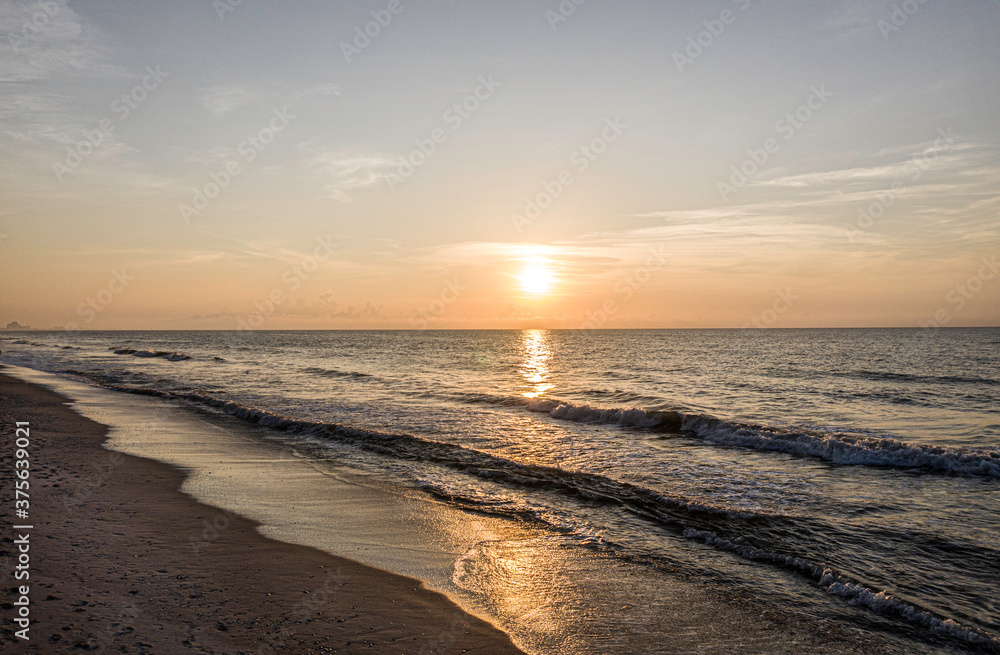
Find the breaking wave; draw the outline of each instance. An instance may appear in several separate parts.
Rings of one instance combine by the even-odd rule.
[[[141,358],[162,358],[168,361],[184,361],[192,358],[185,354],[177,352],[162,351],[142,350],[127,348],[109,348],[117,355],[130,355]]]
[[[715,548],[733,553],[745,559],[781,566],[795,571],[811,579],[828,593],[845,599],[851,604],[865,607],[879,614],[893,616],[916,624],[937,634],[957,639],[972,644],[989,646],[993,648],[1000,648],[1000,639],[984,631],[971,627],[964,626],[951,619],[942,619],[923,609],[894,597],[886,591],[876,592],[835,572],[829,568],[798,557],[774,553],[749,544],[738,538],[733,540],[722,538],[712,532],[688,528],[683,533],[684,538],[700,541]]]
[[[919,469],[975,476],[1000,477],[1000,450],[978,449],[909,443],[889,437],[858,436],[835,432],[815,432],[732,422],[709,416],[690,414],[681,411],[637,408],[606,408],[549,399],[531,399],[515,397],[500,397],[478,394],[476,398],[479,402],[490,400],[503,405],[518,405],[529,411],[545,413],[556,419],[587,423],[601,423],[695,436],[709,443],[820,458],[834,464]]]
[[[332,378],[364,379],[373,377],[371,374],[354,371],[343,371],[336,369],[328,369],[315,367],[302,368],[302,372],[307,374],[321,377]]]

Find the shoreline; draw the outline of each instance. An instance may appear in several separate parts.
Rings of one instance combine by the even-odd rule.
[[[333,448],[331,443],[289,438],[269,427],[143,395],[126,394],[64,376],[11,365],[2,372],[27,385],[54,392],[64,409],[107,428],[100,459],[70,486],[64,484],[55,496],[88,501],[117,470],[120,458],[125,454],[181,472],[181,494],[209,511],[178,528],[177,550],[189,558],[222,548],[234,516],[246,518],[261,535],[284,544],[296,544],[415,583],[440,594],[461,610],[442,631],[386,651],[412,653],[460,652],[455,637],[464,625],[463,612],[499,629],[523,652],[794,653],[940,652],[932,647],[903,648],[891,634],[853,630],[822,617],[787,615],[783,608],[705,577],[671,569],[664,571],[566,543],[559,535],[504,518],[469,512],[427,496],[383,468],[381,458],[373,468],[351,448]],[[273,632],[312,628],[300,625],[334,592],[343,571],[325,570],[308,580],[316,587],[299,589],[292,618],[300,623],[276,621],[267,632],[270,646],[286,646]],[[114,598],[121,620],[105,628],[110,636],[132,624],[134,597],[119,587]],[[308,650],[288,648],[288,652],[356,652],[352,648]],[[285,647],[237,652],[286,652]]]
[[[184,648],[193,652],[269,653],[413,652],[522,653],[501,630],[461,609],[444,595],[426,588],[420,580],[393,574],[312,548],[269,539],[256,530],[260,523],[200,502],[180,491],[187,474],[172,465],[104,449],[109,429],[69,409],[67,399],[50,390],[5,375],[0,368],[0,418],[13,439],[14,421],[31,422],[31,514],[30,643],[14,638],[11,586],[4,597],[3,644],[29,643],[28,652],[81,649],[108,652],[170,652]],[[188,535],[213,532],[210,548],[195,548]],[[3,535],[4,569],[14,554],[11,535]],[[13,450],[5,449],[2,458],[5,470],[13,470]],[[4,499],[13,502],[12,491],[5,487]]]

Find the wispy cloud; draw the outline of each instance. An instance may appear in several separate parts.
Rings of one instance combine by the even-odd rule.
[[[44,2],[17,1],[0,3],[0,82],[23,82],[35,80],[50,79],[57,74],[66,73],[108,75],[120,76],[123,69],[110,62],[111,50],[101,35],[88,24],[63,0]]]
[[[214,116],[219,117],[245,106],[259,102],[260,98],[259,94],[247,88],[238,86],[221,86],[204,89],[199,96],[199,103]]]
[[[301,147],[303,154],[302,164],[306,171],[323,181],[325,191],[330,197],[339,202],[352,202],[349,192],[356,190],[381,184],[386,173],[395,167],[396,163],[388,156],[377,152],[346,149],[329,150],[306,144]]]
[[[898,180],[918,181],[924,172],[933,170],[939,177],[943,174],[964,174],[981,167],[986,157],[992,162],[996,154],[995,150],[973,143],[957,141],[957,137],[950,137],[951,143],[940,138],[935,141],[883,149],[867,157],[872,160],[891,158],[891,160],[855,167],[817,171],[789,175],[777,168],[752,180],[749,186],[767,187],[812,188],[835,185],[842,190],[853,185],[889,184]]]
[[[752,213],[751,208],[739,206],[726,206],[717,208],[686,210],[671,210],[657,211],[627,215],[636,218],[660,218],[678,222],[699,222],[703,221],[744,217]]]
[[[292,94],[292,102],[295,103],[304,99],[311,98],[336,97],[341,95],[341,89],[339,85],[328,83],[317,83],[295,90]]]

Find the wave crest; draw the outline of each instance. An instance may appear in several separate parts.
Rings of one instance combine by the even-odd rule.
[[[832,432],[811,432],[732,422],[710,416],[690,414],[674,410],[645,409],[637,407],[605,408],[553,399],[530,399],[518,397],[492,397],[493,401],[503,405],[518,405],[529,411],[543,413],[557,419],[577,422],[611,424],[625,427],[692,435],[714,444],[814,457],[836,464],[931,470],[973,476],[1000,477],[1000,451],[992,450],[909,443],[889,437],[864,437]],[[489,402],[490,396],[478,395],[473,399],[478,402]]]
[[[639,408],[607,408],[595,407],[588,404],[576,404],[546,399],[537,399],[529,401],[524,407],[530,411],[546,413],[555,418],[569,421],[614,424],[623,426],[675,431],[681,428],[683,415],[679,412],[670,410],[650,410]]]
[[[800,431],[782,430],[728,422],[712,417],[694,415],[684,417],[681,430],[694,434],[711,443],[782,452],[815,457],[837,464],[926,469],[978,476],[1000,477],[1000,451],[959,448],[909,443],[886,437],[861,437],[838,433],[812,433]]]

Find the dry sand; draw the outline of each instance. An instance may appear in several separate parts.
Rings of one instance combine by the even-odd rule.
[[[2,470],[2,544],[0,554],[5,582],[0,614],[4,652],[247,653],[521,653],[501,630],[460,610],[449,598],[424,588],[419,581],[378,570],[313,549],[267,539],[256,532],[255,523],[198,502],[179,491],[184,474],[172,466],[103,449],[107,428],[68,409],[63,398],[48,390],[0,374],[0,427],[4,434],[0,463]],[[31,422],[30,573],[31,623],[29,644],[14,637],[13,526],[11,522],[14,422]],[[211,529],[211,522],[225,522],[224,529],[211,536],[212,548],[199,548],[190,536]]]

